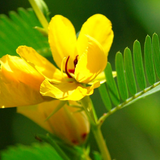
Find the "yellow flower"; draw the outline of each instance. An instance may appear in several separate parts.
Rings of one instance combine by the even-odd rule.
[[[63,140],[67,143],[73,145],[78,145],[84,143],[86,139],[89,132],[90,128],[89,122],[86,115],[84,111],[79,112],[80,109],[78,107],[80,107],[78,103],[71,101],[69,106],[66,102],[62,108],[47,120],[46,120],[55,109],[60,102],[59,100],[54,100],[49,102],[44,102],[38,105],[30,106],[19,107],[17,108],[17,112],[22,114],[29,118],[51,133],[55,135]],[[72,105],[77,106],[77,108],[75,107],[70,106]]]
[[[57,15],[53,17],[49,24],[48,35],[49,42],[53,58],[57,65],[57,67],[52,64],[45,58],[36,52],[33,48],[25,46],[21,46],[17,48],[17,52],[21,57],[6,55],[0,58],[0,63],[1,67],[0,72],[0,108],[13,107],[18,107],[18,112],[28,117],[50,132],[65,140],[68,144],[80,144],[85,140],[89,130],[89,123],[84,112],[77,112],[77,109],[66,104],[56,114],[52,116],[46,121],[45,120],[57,106],[60,102],[60,100],[68,100],[70,104],[76,103],[75,101],[79,101],[84,97],[92,94],[95,87],[96,88],[105,81],[105,77],[103,71],[107,63],[107,58],[113,39],[113,33],[111,23],[104,15],[99,14],[95,14],[88,19],[83,25],[77,39],[75,29],[69,20],[61,15]]]
[[[49,97],[62,100],[70,100],[77,101],[81,99],[85,96],[90,95],[93,93],[94,88],[97,88],[100,84],[100,80],[107,63],[107,56],[113,40],[113,33],[111,23],[104,15],[99,14],[95,14],[88,19],[83,25],[80,31],[78,38],[76,38],[76,33],[74,28],[70,21],[66,18],[60,15],[57,15],[52,18],[49,24],[49,31],[48,35],[49,42],[51,49],[53,58],[59,68],[57,68],[53,65],[46,59],[40,55],[31,47],[23,46],[18,47],[17,52],[21,58],[15,56],[11,56],[7,55],[0,59],[1,66],[0,77],[0,98],[1,96],[0,105],[3,107],[8,107],[30,105],[39,103],[45,101]],[[101,80],[104,81],[104,78]]]
[[[95,78],[103,71],[106,66],[108,53],[112,43],[113,39],[113,33],[111,23],[104,15],[99,14],[95,14],[88,19],[83,25],[77,39],[75,30],[71,22],[66,18],[60,15],[54,16],[49,24],[49,31],[48,36],[53,58],[57,65],[61,70],[65,72],[65,74],[58,75],[63,79],[57,83],[57,77],[53,77],[52,79],[45,79],[41,85],[41,93],[43,96],[47,96],[63,100],[72,100],[77,101],[81,99],[85,96],[90,95],[93,93],[94,88],[96,88],[100,85],[100,81],[95,81]],[[94,84],[92,81],[94,80]]]

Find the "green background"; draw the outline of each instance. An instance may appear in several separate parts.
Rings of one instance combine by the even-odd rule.
[[[67,0],[69,1],[61,0],[47,0],[45,1],[49,8],[51,17],[56,14],[60,14],[70,19],[74,25],[77,31],[79,31],[83,23],[87,18],[96,13],[101,13],[107,16],[112,21],[114,34],[115,35],[113,44],[109,54],[109,61],[114,69],[114,61],[116,52],[119,51],[123,52],[124,48],[128,46],[132,51],[132,45],[135,39],[138,39],[143,45],[146,34],[152,35],[155,32],[160,35],[160,23],[159,19],[160,11],[160,1],[156,0],[119,0],[121,1],[113,0]],[[153,95],[143,99],[115,113],[108,118],[102,127],[103,133],[112,157],[118,160],[160,160],[160,103],[159,92]],[[0,149],[2,150],[7,148],[8,146],[20,143],[28,145],[35,141],[34,136],[38,133],[47,133],[44,130],[23,116],[16,114],[16,109],[14,108],[8,109],[0,109]],[[27,0],[4,1],[0,0],[0,14],[7,14],[11,10],[16,11],[18,7],[22,7],[27,8],[31,6]],[[98,91],[97,89],[92,97],[99,116],[106,111],[100,99]],[[95,150],[97,149],[94,144],[95,143],[92,135],[89,140],[91,143],[91,148]]]

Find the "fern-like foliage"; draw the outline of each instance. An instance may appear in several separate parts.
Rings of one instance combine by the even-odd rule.
[[[21,45],[24,45],[32,47],[38,51],[41,54],[45,56],[49,55],[50,53],[50,51],[48,43],[48,38],[44,36],[38,31],[33,27],[37,26],[41,27],[41,25],[36,16],[33,10],[31,9],[26,10],[22,8],[19,8],[17,13],[13,11],[9,12],[9,17],[8,17],[5,15],[1,14],[0,17],[0,56],[2,56],[6,54],[15,55],[16,55],[16,48]]]
[[[133,54],[129,48],[125,48],[123,56],[121,52],[117,52],[115,59],[115,66],[117,73],[117,77],[114,79],[112,75],[112,71],[111,64],[108,62],[107,66],[105,70],[105,73],[107,81],[106,84],[101,85],[99,89],[100,94],[105,105],[108,111],[109,111],[106,117],[111,114],[117,110],[129,105],[130,104],[134,102],[143,97],[147,96],[156,92],[160,90],[160,80],[159,82],[160,74],[160,52],[159,39],[157,34],[153,34],[152,39],[151,41],[151,37],[147,35],[145,40],[144,47],[144,55],[142,56],[141,46],[139,41],[136,40],[133,45]]]

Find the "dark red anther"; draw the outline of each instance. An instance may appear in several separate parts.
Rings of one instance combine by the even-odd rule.
[[[72,78],[72,77],[68,72],[67,67],[70,56],[68,56],[68,57],[65,64],[65,71],[68,77],[68,78]]]
[[[69,73],[73,73],[74,75],[75,69],[68,69]]]
[[[78,62],[78,56],[80,55],[77,55],[74,61],[74,66],[75,68]]]

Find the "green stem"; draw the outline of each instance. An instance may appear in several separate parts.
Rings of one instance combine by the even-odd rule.
[[[102,125],[106,118],[107,118],[114,113],[130,104],[135,101],[138,100],[138,97],[140,100],[141,96],[142,96],[154,88],[160,85],[160,81],[153,84],[153,85],[145,89],[144,90],[137,93],[133,96],[129,98],[125,101],[117,106],[113,108],[103,115],[101,117],[99,120],[99,125]]]
[[[45,31],[48,33],[48,22],[44,15],[40,9],[35,1],[36,0],[29,0],[30,3],[37,16]]]
[[[106,144],[100,128],[97,124],[96,126],[92,127],[92,131],[93,133],[98,146],[101,153],[101,155],[103,159],[104,160],[111,160],[111,157]]]
[[[87,97],[84,97],[81,101],[82,104],[87,115],[90,122],[92,131],[98,146],[102,156],[103,160],[111,160],[111,158],[107,147],[104,139],[100,128],[100,124],[98,120],[97,119],[96,112],[95,112],[93,104],[90,98],[86,96]]]
[[[94,109],[93,104],[89,96],[84,97],[81,101],[82,105],[83,106],[86,113],[88,117],[91,124],[97,124],[97,118],[96,113]]]

